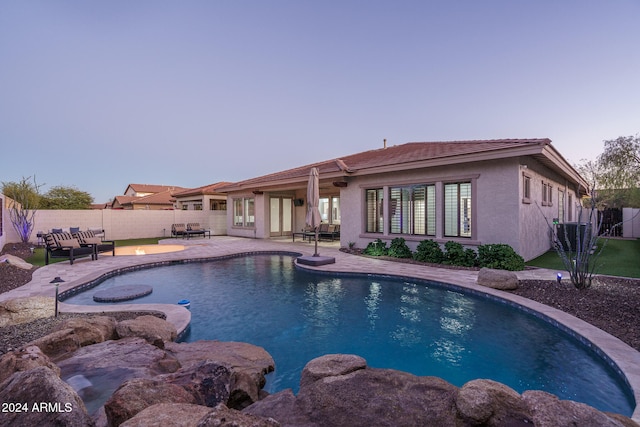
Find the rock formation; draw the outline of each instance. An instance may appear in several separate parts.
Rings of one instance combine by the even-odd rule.
[[[485,268],[481,268],[478,274],[477,284],[491,288],[501,290],[514,290],[518,288],[518,279],[516,273],[510,271]]]

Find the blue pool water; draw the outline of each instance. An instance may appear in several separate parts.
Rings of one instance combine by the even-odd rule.
[[[66,299],[67,303],[94,304],[92,297],[97,290],[120,285],[145,284],[153,286],[153,293],[134,302],[141,303],[176,303],[183,298],[191,301],[192,323],[185,341],[208,339],[249,342],[265,348],[276,361],[276,371],[268,376],[267,391],[274,392],[287,388],[297,391],[302,368],[313,358],[330,353],[348,353],[361,355],[373,367],[398,369],[418,375],[439,376],[459,387],[471,379],[488,378],[507,384],[519,392],[531,389],[545,390],[562,398],[584,402],[599,409],[631,415],[635,402],[627,386],[616,372],[591,350],[570,335],[533,316],[497,301],[456,291],[436,283],[367,275],[329,275],[309,272],[295,268],[292,257],[279,255],[255,255],[198,263],[180,264],[136,271],[109,278],[98,286]]]

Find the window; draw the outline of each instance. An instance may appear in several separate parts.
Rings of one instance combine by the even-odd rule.
[[[215,210],[219,210],[226,211],[227,209],[227,201],[225,200],[211,199],[210,198],[209,203],[210,210],[214,211]]]
[[[542,206],[551,206],[553,205],[552,200],[552,188],[551,184],[544,181],[542,181]]]
[[[574,208],[573,203],[573,198],[571,194],[569,194],[568,197],[567,215],[567,219],[569,222],[573,221],[573,212]]]
[[[531,203],[531,177],[525,174],[523,174],[523,196],[522,203]]]
[[[202,207],[202,203],[195,203],[194,206],[194,210],[203,210]]]
[[[472,199],[471,190],[471,183],[453,183],[444,185],[444,236],[471,237],[472,226],[471,221],[472,208],[471,203]]]
[[[376,189],[370,189],[366,190],[366,232],[377,233],[383,233],[383,188],[378,188]]]
[[[233,200],[234,210],[234,226],[243,227],[253,227],[255,223],[254,200],[253,198],[238,198]]]
[[[188,210],[188,204],[184,203],[183,203],[181,207],[182,210]]]
[[[558,219],[559,223],[564,223],[564,192],[559,189],[558,194]]]
[[[435,185],[416,185],[418,186],[396,187],[390,188],[390,233],[395,234],[414,234],[418,235],[435,234]]]
[[[340,198],[336,196],[335,196],[333,197],[332,198],[332,223],[336,224],[340,224],[341,220],[340,202]]]

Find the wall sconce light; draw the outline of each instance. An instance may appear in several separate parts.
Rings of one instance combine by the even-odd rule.
[[[58,317],[58,305],[59,285],[60,283],[64,283],[65,281],[60,278],[61,277],[57,276],[49,283],[54,284],[55,284],[56,287],[55,292],[55,317]]]

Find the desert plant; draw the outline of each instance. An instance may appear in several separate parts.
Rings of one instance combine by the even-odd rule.
[[[445,243],[444,261],[442,263],[451,265],[471,267],[475,265],[477,256],[475,251],[471,249],[465,249],[462,244],[453,241],[449,241]]]
[[[399,237],[393,239],[387,252],[388,256],[399,258],[413,258],[413,253],[407,245],[404,238]]]
[[[387,254],[387,250],[386,243],[380,239],[376,239],[375,241],[369,243],[363,252],[365,255],[378,256],[383,256]]]
[[[31,177],[27,178],[22,178],[21,182],[2,182],[2,193],[10,198],[9,213],[10,220],[14,228],[20,237],[22,242],[28,242],[32,233],[34,226],[34,219],[39,203],[40,198],[39,189],[40,187],[33,176],[33,183],[31,183]]]
[[[515,271],[523,270],[525,266],[524,260],[510,245],[504,244],[487,244],[478,246],[478,266],[483,267]]]
[[[435,263],[442,263],[444,258],[444,254],[439,244],[431,239],[420,241],[417,247],[414,255],[414,259],[418,261],[424,262]]]

